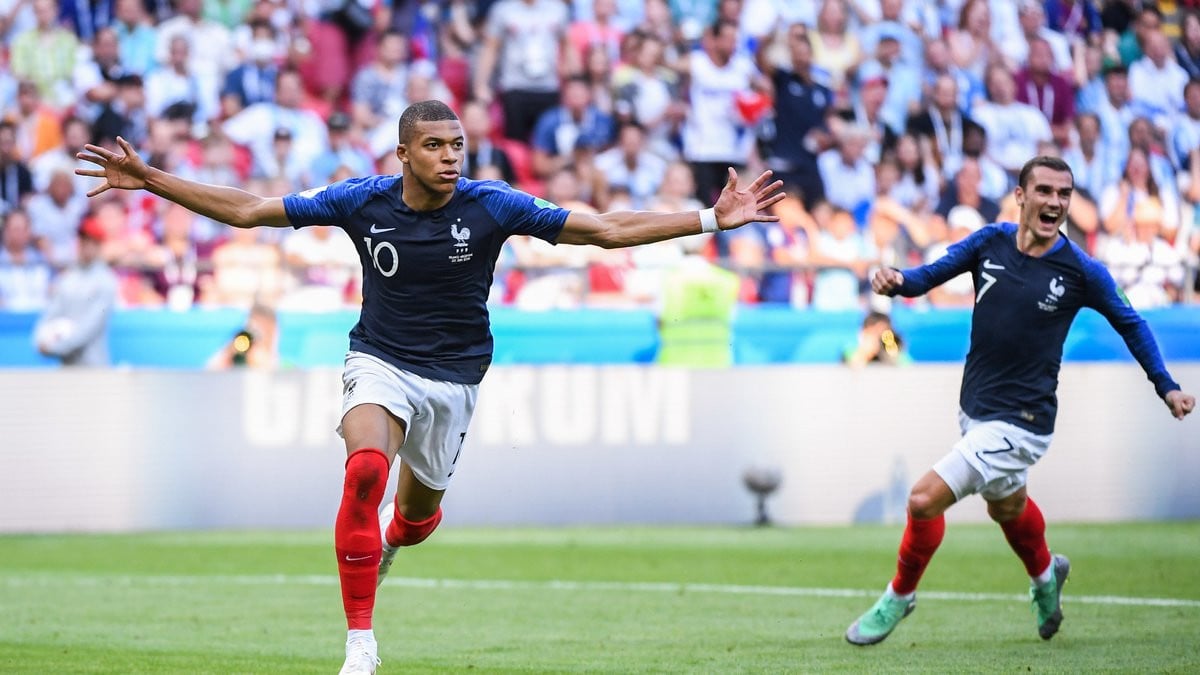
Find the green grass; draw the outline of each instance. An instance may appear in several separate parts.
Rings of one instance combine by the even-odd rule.
[[[851,647],[841,638],[846,626],[872,603],[892,574],[899,527],[771,529],[695,528],[464,529],[445,526],[427,543],[404,552],[380,594],[375,618],[383,662],[380,673],[682,672],[713,673],[908,672],[1079,672],[1194,673],[1200,669],[1200,522],[1050,527],[1051,545],[1072,558],[1063,629],[1050,643],[1039,640],[1028,604],[1024,572],[994,526],[953,524],[922,585],[918,610],[885,643],[868,649]],[[0,673],[334,673],[340,665],[344,631],[329,532],[207,532],[130,535],[0,536]],[[1150,604],[1150,597],[1184,602]]]

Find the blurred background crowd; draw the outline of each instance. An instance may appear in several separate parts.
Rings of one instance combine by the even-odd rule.
[[[1067,225],[1069,237],[1107,265],[1137,308],[1196,302],[1200,226],[1200,2],[1117,0],[43,0],[0,0],[0,212],[0,310],[35,311],[45,307],[54,277],[77,261],[82,230],[117,274],[120,307],[254,306],[312,310],[355,306],[359,300],[361,268],[352,242],[335,228],[233,230],[143,192],[109,191],[92,200],[85,195],[98,181],[73,175],[84,143],[113,147],[119,134],[156,167],[199,180],[277,196],[353,176],[400,171],[394,156],[397,117],[409,102],[437,97],[458,111],[468,135],[466,177],[499,179],[571,209],[696,209],[712,203],[731,165],[748,177],[768,167],[785,181],[788,198],[775,208],[781,222],[621,251],[605,251],[513,238],[501,257],[492,301],[529,309],[641,306],[658,302],[665,268],[699,255],[739,275],[738,301],[837,310],[866,308],[866,276],[878,265],[904,267],[930,260],[985,223],[1017,218],[1012,192],[1018,167],[1035,153],[1061,155],[1073,168],[1077,186]],[[962,277],[918,301],[938,306],[970,306],[971,280]]]

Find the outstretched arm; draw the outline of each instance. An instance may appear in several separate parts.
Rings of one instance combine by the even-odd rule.
[[[236,188],[205,184],[188,180],[146,165],[129,143],[118,136],[117,143],[122,152],[118,153],[92,144],[85,145],[86,152],[77,153],[78,158],[98,165],[97,169],[77,168],[74,173],[83,176],[103,178],[105,182],[89,192],[87,197],[93,197],[113,188],[134,190],[143,189],[183,206],[194,212],[220,222],[243,228],[262,226],[284,227],[289,225],[282,198],[265,198]]]
[[[591,244],[606,248],[618,248],[632,246],[704,232],[701,212],[691,211],[669,213],[624,211],[599,214],[589,214],[572,211],[567,218],[556,243],[577,244]],[[779,220],[778,216],[761,213],[786,196],[780,191],[782,180],[767,184],[771,176],[771,171],[765,171],[743,190],[738,189],[736,172],[730,167],[728,181],[711,211],[717,229],[724,230],[734,229],[750,222],[770,222]]]

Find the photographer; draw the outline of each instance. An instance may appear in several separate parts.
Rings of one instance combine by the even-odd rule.
[[[909,365],[911,358],[904,349],[904,343],[900,335],[894,331],[889,315],[879,312],[870,312],[865,318],[855,343],[847,346],[842,353],[842,362],[852,367],[860,367],[871,364],[894,365]]]
[[[255,304],[251,309],[245,324],[227,343],[207,361],[207,368],[216,370],[240,367],[265,368],[274,368],[278,366],[277,338],[277,314],[271,307],[261,304]]]

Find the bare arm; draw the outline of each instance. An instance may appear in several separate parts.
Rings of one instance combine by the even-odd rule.
[[[589,214],[571,211],[556,243],[575,244],[591,244],[606,248],[618,248],[632,246],[699,233],[701,229],[700,211],[689,211],[668,213],[623,211],[600,214]],[[763,222],[778,221],[779,217],[760,213],[785,197],[781,191],[782,180],[767,185],[772,172],[766,171],[742,191],[737,188],[737,173],[730,167],[728,181],[713,208],[718,228],[722,230],[734,229],[750,222]]]
[[[104,178],[105,182],[87,193],[87,197],[95,197],[111,188],[128,189],[143,189],[209,218],[235,227],[246,228],[258,226],[289,227],[282,197],[265,198],[233,187],[210,185],[188,180],[146,165],[129,143],[119,136],[116,141],[124,154],[119,154],[104,148],[89,144],[85,146],[86,152],[77,153],[78,158],[98,165],[98,169],[76,168],[75,173],[82,176]]]
[[[499,38],[489,34],[485,38],[479,54],[478,62],[476,66],[473,86],[475,97],[485,103],[490,103],[492,99],[492,93],[490,82],[497,61],[500,44]]]

